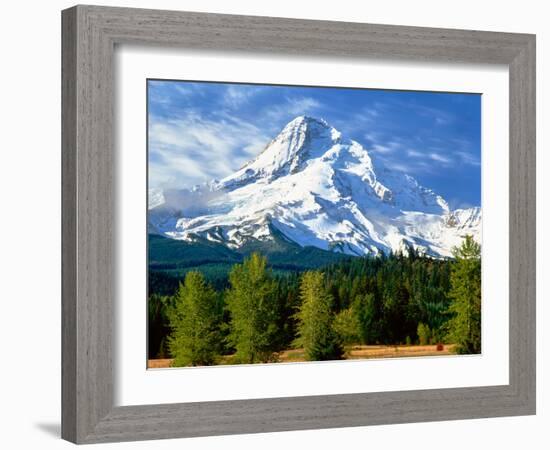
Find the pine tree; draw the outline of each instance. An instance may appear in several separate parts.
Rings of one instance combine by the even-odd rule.
[[[169,350],[174,358],[173,366],[201,365],[209,365],[213,364],[219,351],[218,344],[219,338],[218,333],[219,317],[216,292],[206,282],[202,274],[196,271],[192,271],[186,274],[184,283],[180,285],[175,297],[175,304],[169,315],[171,325],[173,332],[168,341]]]
[[[295,346],[304,348],[306,359],[312,361],[338,359],[342,356],[343,350],[333,329],[332,298],[323,286],[323,273],[310,271],[302,275],[300,286],[300,294],[301,304],[296,315],[298,322],[298,337],[295,342]]]
[[[370,293],[368,294],[356,296],[352,306],[357,315],[357,319],[359,323],[359,333],[360,341],[364,344],[371,344],[376,342],[378,337],[377,322],[377,317],[381,313],[377,310],[377,306],[374,294]]]
[[[158,294],[153,294],[149,296],[148,303],[148,352],[149,358],[162,358],[166,356],[165,336],[170,332],[170,322],[167,313],[173,306],[173,301],[174,297],[168,296],[162,296]]]
[[[229,276],[231,286],[226,293],[226,302],[230,315],[230,327],[229,340],[236,350],[234,362],[243,363],[269,362],[274,359],[274,342],[277,332],[276,323],[277,319],[276,284],[271,273],[267,268],[267,259],[258,253],[254,253],[241,264],[233,266]]]
[[[462,354],[475,354],[481,352],[481,252],[480,245],[475,242],[471,236],[466,236],[460,248],[455,248],[452,253],[456,260],[451,271],[451,288],[449,294],[451,301],[449,311],[452,316],[448,323],[448,342],[455,344],[455,352]]]

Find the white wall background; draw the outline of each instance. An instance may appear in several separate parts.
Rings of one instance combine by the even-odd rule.
[[[69,448],[70,444],[59,439],[60,421],[60,29],[60,10],[73,5],[72,1],[56,0],[4,3],[0,20],[2,67],[0,74],[0,113],[1,135],[0,178],[3,208],[0,228],[1,300],[0,327],[2,350],[0,378],[1,446],[5,448]],[[537,33],[538,216],[538,230],[550,228],[544,197],[550,183],[544,175],[550,168],[542,150],[547,146],[549,133],[544,127],[550,120],[550,95],[547,87],[550,33],[544,2],[534,0],[510,1],[463,0],[459,2],[443,2],[435,0],[368,2],[341,0],[334,2],[283,0],[264,2],[249,0],[188,0],[126,1],[98,2],[109,5],[320,19],[533,33]],[[538,238],[538,416],[309,431],[119,444],[117,448],[172,448],[205,449],[209,448],[270,449],[309,447],[321,449],[344,445],[352,448],[463,449],[468,448],[547,449],[550,400],[546,368],[549,360],[549,333],[542,327],[550,318],[542,300],[548,292],[548,281],[544,279],[549,266],[542,256],[550,252],[549,240],[540,232]]]

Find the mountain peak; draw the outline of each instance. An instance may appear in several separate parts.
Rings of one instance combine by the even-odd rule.
[[[334,137],[340,137],[340,133],[333,127],[329,125],[327,121],[323,119],[305,115],[301,115],[290,121],[281,131],[276,139],[281,136],[287,136],[290,134],[301,134],[317,136],[325,134],[331,135],[335,135]]]
[[[323,128],[330,128],[329,124],[323,119],[305,115],[301,115],[296,117],[287,124],[283,129],[305,126],[319,126]]]
[[[274,140],[275,141],[294,141],[294,144],[302,145],[313,138],[325,137],[329,137],[332,139],[336,139],[340,137],[340,133],[332,127],[323,119],[313,117],[304,115],[302,115],[295,118],[286,125]]]
[[[311,158],[319,157],[335,145],[340,143],[341,133],[332,127],[323,119],[302,115],[289,122],[255,159],[249,162],[236,173],[222,180],[222,184],[226,187],[260,179],[271,179],[300,171]]]

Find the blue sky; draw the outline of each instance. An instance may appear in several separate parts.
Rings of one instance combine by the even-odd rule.
[[[440,93],[337,88],[302,87],[148,80],[149,145],[149,187],[177,188],[188,187],[213,179],[222,179],[256,156],[265,146],[290,121],[298,115],[308,115],[324,119],[348,137],[361,143],[370,153],[376,168],[381,165],[412,175],[423,185],[443,196],[453,208],[480,206],[481,184],[481,96],[476,94]]]

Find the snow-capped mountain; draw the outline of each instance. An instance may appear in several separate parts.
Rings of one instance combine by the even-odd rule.
[[[307,246],[354,255],[376,254],[392,251],[406,251],[411,246],[421,252],[437,257],[450,257],[452,247],[460,244],[467,233],[481,241],[481,211],[478,207],[451,211],[446,201],[431,190],[419,185],[413,177],[382,167],[375,167],[367,150],[359,143],[345,138],[323,120],[301,116],[288,123],[280,133],[256,158],[228,177],[186,190],[157,190],[149,192],[149,232],[180,240],[191,241],[204,238],[235,250],[252,241],[267,242],[274,239],[274,233],[303,247]]]

